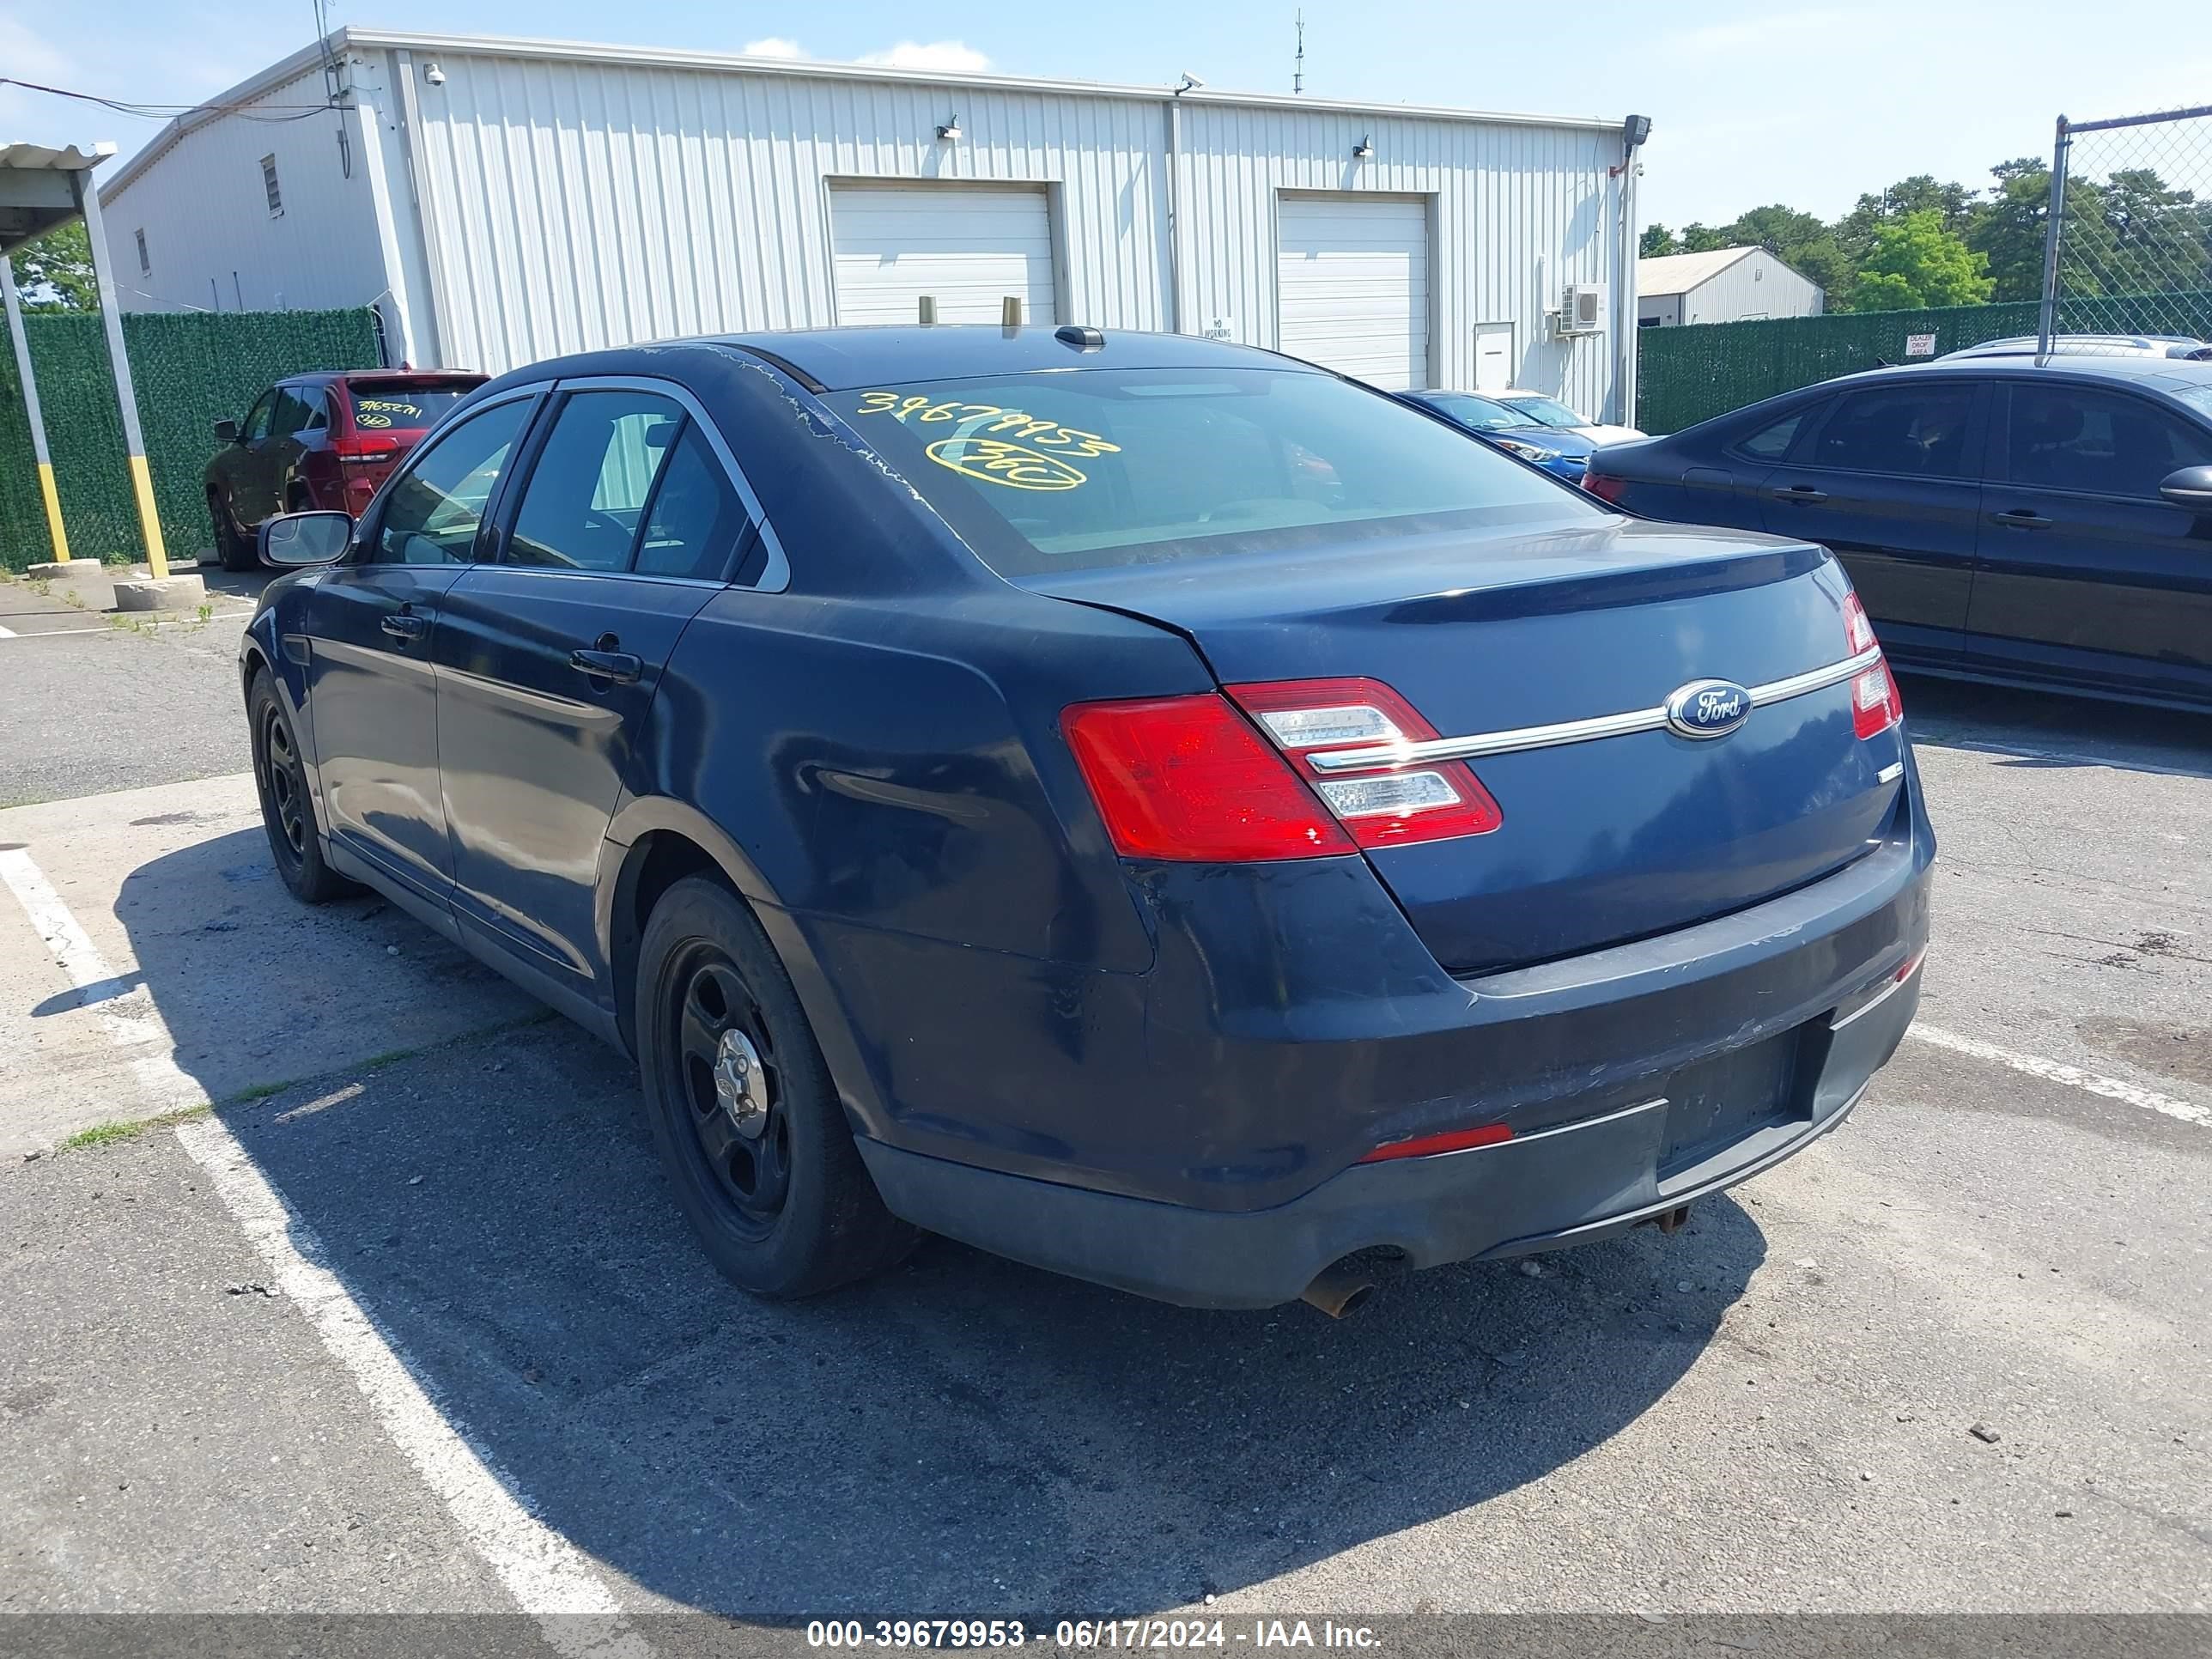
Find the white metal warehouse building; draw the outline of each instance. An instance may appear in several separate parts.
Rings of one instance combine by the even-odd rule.
[[[1638,321],[1641,327],[1719,323],[1821,314],[1824,307],[1824,290],[1765,248],[1742,246],[1642,258],[1638,266]]]
[[[1625,419],[1634,398],[1634,161],[1621,122],[1337,104],[1311,99],[1053,82],[520,40],[430,37],[349,27],[169,125],[102,189],[108,238],[132,308],[270,309],[377,305],[394,362],[495,371],[576,349],[702,332],[915,320],[927,298],[939,322],[998,321],[1014,296],[1027,322],[1205,333],[1311,358],[1390,388],[1516,385],[1556,394],[1594,417]]]

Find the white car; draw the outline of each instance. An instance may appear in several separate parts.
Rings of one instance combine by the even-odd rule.
[[[1523,410],[1534,423],[1579,434],[1599,445],[1645,438],[1647,434],[1633,427],[1589,422],[1558,399],[1533,391],[1509,389],[1479,394]]]

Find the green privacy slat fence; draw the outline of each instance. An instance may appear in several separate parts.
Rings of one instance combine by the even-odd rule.
[[[375,367],[380,360],[374,313],[361,310],[125,315],[124,325],[165,541],[172,561],[187,562],[210,540],[201,473],[214,448],[210,426],[218,417],[242,418],[252,399],[274,380],[307,370]],[[102,326],[95,315],[27,316],[26,322],[71,552],[75,556],[128,562],[144,558]],[[0,566],[14,570],[52,557],[21,393],[12,353],[0,349]]]
[[[2038,332],[2039,304],[2027,302],[1644,329],[1638,338],[1638,425],[1651,433],[1668,433],[1774,395],[1842,374],[1906,362],[1906,337],[1933,333],[1938,355],[1987,340]],[[2212,337],[2212,291],[2071,300],[2061,327],[2077,331],[2142,331]]]

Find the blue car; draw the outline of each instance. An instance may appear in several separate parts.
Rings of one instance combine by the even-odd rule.
[[[838,330],[694,341],[581,355],[515,371],[477,391],[414,452],[365,513],[281,516],[262,532],[262,557],[281,567],[245,637],[240,666],[270,845],[286,886],[311,902],[365,884],[633,1056],[669,1182],[714,1262],[755,1292],[802,1295],[883,1268],[930,1231],[1100,1284],[1212,1308],[1352,1300],[1358,1255],[1389,1249],[1418,1267],[1544,1249],[1662,1222],[1835,1128],[1894,1048],[1917,1006],[1934,844],[1893,686],[1842,568],[1807,542],[1637,522],[1511,463],[1381,392],[1277,356],[1213,342],[1071,328]]]
[[[1591,462],[1585,487],[1627,510],[1654,518],[1765,531],[1826,544],[1849,569],[1884,646],[1899,665],[1937,675],[2203,710],[2212,701],[2212,362],[2154,357],[2057,356],[2047,362],[1968,352],[1917,366],[1856,374],[1767,400],[1659,439],[1602,448]]]
[[[1455,391],[1420,391],[1399,394],[1407,401],[1439,415],[1495,447],[1579,487],[1589,457],[1598,447],[1589,437],[1536,421],[1530,411],[1504,400]]]

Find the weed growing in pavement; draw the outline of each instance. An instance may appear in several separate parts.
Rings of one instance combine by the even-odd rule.
[[[148,1129],[167,1127],[202,1116],[212,1109],[211,1105],[204,1103],[197,1106],[164,1113],[142,1120],[110,1121],[82,1129],[60,1141],[58,1150],[64,1152],[94,1149],[132,1139]]]

